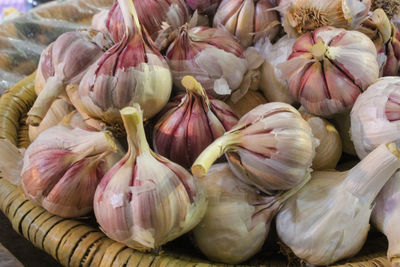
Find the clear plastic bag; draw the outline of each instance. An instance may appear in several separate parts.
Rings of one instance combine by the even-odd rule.
[[[51,2],[40,6],[34,9],[29,12],[9,21],[0,24],[0,94],[2,94],[5,90],[25,76],[31,73],[36,69],[40,56],[41,52],[46,46],[57,38],[60,34],[90,25],[92,16],[101,11],[111,7],[113,0],[69,0],[64,2]]]

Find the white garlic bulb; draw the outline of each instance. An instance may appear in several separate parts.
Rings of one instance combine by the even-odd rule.
[[[207,192],[209,202],[206,214],[200,223],[193,231],[194,240],[196,244],[200,249],[210,260],[233,264],[242,262],[248,259],[260,251],[269,233],[270,225],[273,219],[284,201],[296,192],[309,180],[309,177],[298,187],[282,195],[274,196],[268,196],[259,192],[258,190],[242,182],[233,174],[227,163],[213,165],[206,177],[200,179],[201,183]]]
[[[400,77],[384,77],[379,80],[368,88],[357,100],[351,112],[351,133],[357,154],[361,158],[363,158],[380,144],[390,142],[400,142]]]
[[[393,143],[380,145],[357,165],[348,172],[313,172],[311,181],[306,185],[295,195],[289,199],[277,216],[277,231],[280,238],[298,257],[314,265],[329,265],[337,261],[354,256],[360,250],[366,239],[370,227],[369,222],[372,210],[372,204],[381,189],[400,166],[400,155],[398,146]]]
[[[400,266],[400,229],[399,225],[400,217],[400,170],[392,177],[379,194],[377,198],[371,218],[373,225],[381,232],[385,234],[388,240],[389,244],[387,256],[392,266]]]

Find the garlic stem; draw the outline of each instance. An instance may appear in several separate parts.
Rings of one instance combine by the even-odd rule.
[[[134,6],[134,4],[132,0],[118,0],[124,20],[126,29],[126,33],[128,36],[132,34],[137,34],[142,35],[141,30],[141,24],[140,24],[137,12]],[[133,26],[134,24],[137,28],[138,32],[133,32]],[[133,22],[132,20],[133,17]]]
[[[209,100],[206,94],[205,90],[199,82],[193,77],[188,75],[188,76],[183,77],[182,81],[182,85],[183,85],[188,93],[193,93],[201,96],[205,98],[207,103],[208,104],[209,104]]]
[[[343,185],[345,189],[358,197],[362,201],[366,203],[372,203],[382,188],[390,178],[395,171],[400,168],[400,153],[396,143],[382,144],[372,152],[357,165],[348,172],[347,177],[351,177],[351,179],[346,179]],[[380,162],[380,166],[376,167],[376,162]],[[382,179],[377,177],[383,177]]]
[[[239,133],[227,133],[217,139],[211,144],[201,153],[192,166],[191,170],[194,176],[201,178],[205,176],[210,168],[214,162],[226,152],[234,150],[234,145],[239,143]]]
[[[136,147],[139,154],[150,151],[150,148],[147,142],[144,127],[143,125],[142,112],[139,107],[126,107],[120,111],[121,115],[127,135],[128,143],[130,147]]]
[[[325,44],[320,40],[316,43],[316,44],[312,46],[311,51],[312,54],[314,58],[318,61],[324,60],[323,59],[325,54],[327,50],[327,48]]]
[[[48,78],[45,85],[44,89],[40,93],[33,106],[28,113],[27,124],[34,126],[39,126],[39,125],[49,109],[52,104],[57,97],[62,94],[64,87],[63,79],[58,76],[53,76]]]

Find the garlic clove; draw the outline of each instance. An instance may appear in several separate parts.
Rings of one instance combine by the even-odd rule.
[[[357,98],[360,94],[360,88],[349,79],[346,75],[327,59],[324,59],[323,65],[327,87],[329,92],[327,93],[334,99],[338,99],[342,103],[344,107],[348,107],[353,105]]]
[[[283,77],[281,72],[277,67],[277,65],[286,61],[292,51],[292,47],[296,40],[295,38],[290,38],[286,35],[280,39],[275,43],[273,45],[269,39],[265,39],[264,43],[260,47],[261,52],[264,62],[261,68],[260,88],[266,98],[270,102],[284,102],[290,104],[294,104],[294,99],[291,95],[287,83]]]
[[[241,117],[259,105],[265,104],[268,102],[267,101],[263,95],[258,91],[250,90],[248,90],[246,94],[240,99],[236,102],[233,101],[231,96],[226,103],[230,106],[239,117]]]
[[[198,181],[180,166],[152,152],[146,140],[143,125],[143,116],[139,106],[124,108],[121,112],[127,134],[129,149],[127,154],[105,175],[96,191],[94,203],[94,209],[97,221],[107,236],[130,247],[143,251],[155,249],[189,231],[200,221],[205,212],[207,204],[205,194]]]
[[[302,116],[309,124],[312,130],[313,136],[319,140],[319,144],[316,150],[316,154],[313,160],[312,167],[313,170],[320,170],[335,169],[341,157],[342,153],[342,144],[339,133],[333,125],[326,120],[322,118],[318,117],[306,112],[304,108],[300,108],[300,112]]]
[[[186,0],[186,2],[192,10],[198,10],[200,14],[206,14],[210,16],[210,17],[214,16],[216,10],[221,1],[222,0]]]
[[[380,70],[380,76],[393,76],[398,73],[399,65],[399,54],[394,51],[398,45],[399,40],[396,36],[397,29],[390,21],[388,17],[381,8],[374,10],[367,20],[363,22],[358,30],[364,33],[368,36],[373,40],[377,50]]]
[[[291,189],[303,181],[311,165],[315,149],[315,140],[313,139],[310,126],[301,117],[297,110],[288,104],[280,103],[269,103],[257,107],[241,118],[236,126],[215,141],[203,151],[192,166],[192,173],[197,177],[203,177],[215,160],[225,153],[232,170],[241,180],[248,184],[256,186],[259,190],[270,194],[274,191]]]
[[[340,260],[352,257],[359,251],[365,242],[370,227],[369,222],[372,210],[372,204],[381,189],[400,166],[399,149],[395,143],[380,145],[357,165],[348,172],[313,172],[311,181],[307,184],[296,194],[288,200],[278,215],[276,221],[278,235],[283,242],[292,249],[296,256],[313,265],[330,265]]]
[[[270,9],[274,8],[274,4],[268,0],[255,1],[249,0],[243,0],[235,1],[223,0],[220,5],[214,17],[214,27],[218,27],[226,30],[237,38],[242,46],[246,48],[252,45],[255,41],[266,37],[271,39],[272,41],[279,32],[279,24],[277,12]]]
[[[93,200],[95,191],[99,182],[102,177],[103,173],[100,172],[98,168],[99,163],[108,152],[96,157],[86,158],[74,164],[63,174],[61,179],[55,184],[51,191],[47,193],[46,197],[42,200],[41,205],[47,210],[62,217],[77,217],[89,213],[93,208]],[[85,191],[80,194],[74,193],[77,189],[81,188]]]
[[[254,2],[251,0],[244,0],[242,5],[241,7],[241,11],[238,16],[237,26],[236,27],[235,36],[240,40],[243,47],[247,47],[251,45],[253,37],[249,35],[255,31],[253,24],[252,26],[255,17],[255,9]],[[218,12],[216,15],[218,16]]]
[[[67,115],[71,112],[73,111],[73,107],[69,103],[62,99],[58,99],[53,102],[53,103],[50,107],[50,108],[47,112],[41,123],[38,127],[36,127],[29,125],[29,138],[31,142],[35,140],[40,133],[47,129],[56,125]]]

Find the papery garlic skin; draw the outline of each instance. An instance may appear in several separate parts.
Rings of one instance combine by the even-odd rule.
[[[332,0],[328,1],[322,0],[282,0],[279,4],[279,9],[283,17],[283,25],[286,33],[292,36],[298,36],[315,30],[320,27],[327,26],[349,29],[355,29],[365,18],[367,16],[371,6],[371,0]]]
[[[41,123],[38,127],[36,127],[29,125],[29,138],[31,142],[35,140],[40,133],[47,129],[56,125],[60,122],[61,122],[64,117],[74,110],[73,106],[69,104],[69,103],[62,99],[56,99],[50,107],[46,114]]]
[[[260,105],[266,104],[268,102],[267,100],[260,91],[256,90],[249,89],[245,95],[238,100],[236,102],[232,100],[231,96],[226,102],[239,117],[241,117],[256,107]]]
[[[119,109],[138,103],[143,108],[145,118],[149,119],[159,112],[167,104],[172,88],[172,80],[169,68],[163,57],[155,47],[152,41],[139,22],[133,2],[128,0],[119,0],[125,23],[123,39],[111,48],[91,66],[79,85],[79,93],[84,110],[91,118],[102,120],[111,125],[122,123],[120,116]]]
[[[190,168],[197,156],[210,144],[216,139],[232,128],[239,121],[233,110],[228,105],[221,101],[207,96],[204,89],[192,76],[185,76],[182,81],[187,90],[186,94],[176,96],[166,107],[163,114],[154,127],[153,138],[153,145],[155,152],[186,168]]]
[[[167,27],[174,30],[177,29],[188,21],[190,16],[189,10],[184,0],[132,0],[138,15],[139,21],[143,25],[153,41],[156,41],[159,36],[162,35],[163,27]],[[106,22],[106,27],[113,37],[114,42],[119,42],[123,39],[124,31],[124,21],[121,9],[117,1],[115,1],[108,15]]]
[[[236,37],[240,42],[242,46],[246,48],[252,45],[254,41],[257,41],[258,39],[267,37],[272,40],[273,40],[278,33],[280,28],[279,16],[277,11],[271,9],[275,7],[274,1],[270,0],[260,0],[256,1],[252,0],[222,0],[214,17],[213,23],[214,27],[219,27],[226,30]]]
[[[381,232],[385,234],[388,240],[389,244],[387,256],[392,266],[398,266],[400,263],[400,242],[399,244],[400,232],[399,224],[400,216],[400,173],[398,170],[391,178],[384,187],[376,199],[375,205],[372,213],[371,220],[373,225]]]
[[[49,45],[42,53],[39,63],[37,78],[34,84],[40,88],[35,88],[36,93],[38,93],[38,97],[28,114],[28,123],[34,126],[38,126],[50,107],[54,100],[59,97],[66,97],[65,90],[65,86],[70,83],[79,83],[88,69],[104,52],[104,50],[111,46],[111,42],[105,34],[94,30],[82,30],[80,31],[64,33],[54,42]]]
[[[124,108],[121,112],[128,138],[129,149],[125,157],[114,166],[104,177],[96,191],[94,202],[94,209],[97,221],[107,236],[130,247],[143,251],[154,249],[168,242],[189,231],[198,224],[205,212],[207,206],[206,195],[198,181],[182,167],[152,152],[147,143],[143,126],[142,112],[136,104],[135,107]]]
[[[372,151],[379,145],[388,142],[400,142],[400,134],[399,130],[400,124],[400,77],[385,77],[380,79],[368,88],[357,100],[351,112],[351,133],[352,137],[358,157],[362,159]]]
[[[278,215],[276,221],[278,236],[300,258],[314,265],[329,265],[340,260],[354,256],[362,247],[366,239],[370,227],[369,222],[372,210],[371,206],[378,193],[393,174],[400,166],[399,151],[395,143],[381,145],[355,167],[347,172],[313,172],[311,181],[302,188],[298,193],[288,200]]]
[[[255,187],[268,194],[273,194],[278,191],[291,189],[302,183],[309,172],[315,153],[316,141],[313,137],[310,127],[297,110],[288,104],[276,102],[258,106],[242,117],[236,126],[215,141],[203,151],[192,166],[192,173],[198,177],[203,177],[216,159],[225,152],[231,168],[235,175],[244,182]]]
[[[319,144],[316,149],[316,153],[312,165],[312,169],[315,171],[322,170],[335,169],[341,157],[342,153],[342,144],[340,136],[333,124],[322,118],[315,116],[304,111],[300,108],[300,112],[302,116],[309,124],[312,130],[313,136],[319,140]]]
[[[75,217],[84,215],[91,211],[93,207],[93,199],[96,188],[104,173],[100,167],[100,164],[106,156],[116,151],[116,145],[110,134],[106,132],[92,132],[59,125],[48,129],[40,134],[38,138],[29,146],[24,155],[23,167],[21,172],[22,180],[21,184],[26,196],[36,204],[41,205],[50,212],[56,215],[64,217]]]
[[[93,16],[91,26],[94,29],[98,31],[105,32],[109,31],[108,30],[106,25],[108,14],[109,16],[109,10],[103,10]]]
[[[238,89],[241,84],[248,67],[244,56],[244,52],[241,46],[230,34],[223,30],[199,26],[199,27],[190,28],[186,25],[181,27],[178,36],[175,40],[169,47],[167,53],[168,62],[173,76],[174,84],[180,92],[185,90],[181,84],[182,78],[187,75],[193,76],[205,89],[208,95],[219,99],[228,97],[234,91]]]
[[[293,46],[293,51],[287,61],[278,65],[289,85],[289,89],[293,97],[304,106],[307,111],[313,114],[321,116],[329,116],[349,110],[353,105],[356,99],[367,87],[378,79],[379,73],[379,68],[377,60],[377,51],[372,41],[365,35],[356,31],[348,31],[331,27],[322,27],[311,33],[305,34],[298,39]]]
[[[201,222],[193,231],[194,242],[205,255],[212,261],[234,264],[242,262],[248,259],[260,251],[268,235],[271,221],[277,212],[281,203],[278,197],[265,196],[260,193],[254,188],[243,183],[233,174],[227,163],[213,165],[207,175],[200,180],[203,187],[207,190],[208,200],[208,206],[207,211]]]
[[[266,38],[264,43],[256,44],[260,46],[261,54],[265,60],[262,66],[261,71],[261,75],[260,88],[263,93],[269,102],[282,102],[290,104],[294,104],[295,100],[290,93],[288,85],[285,79],[284,79],[280,70],[277,66],[281,63],[285,62],[289,56],[292,52],[292,48],[297,38],[292,38],[286,35],[279,39],[276,43],[272,44],[270,40]]]

